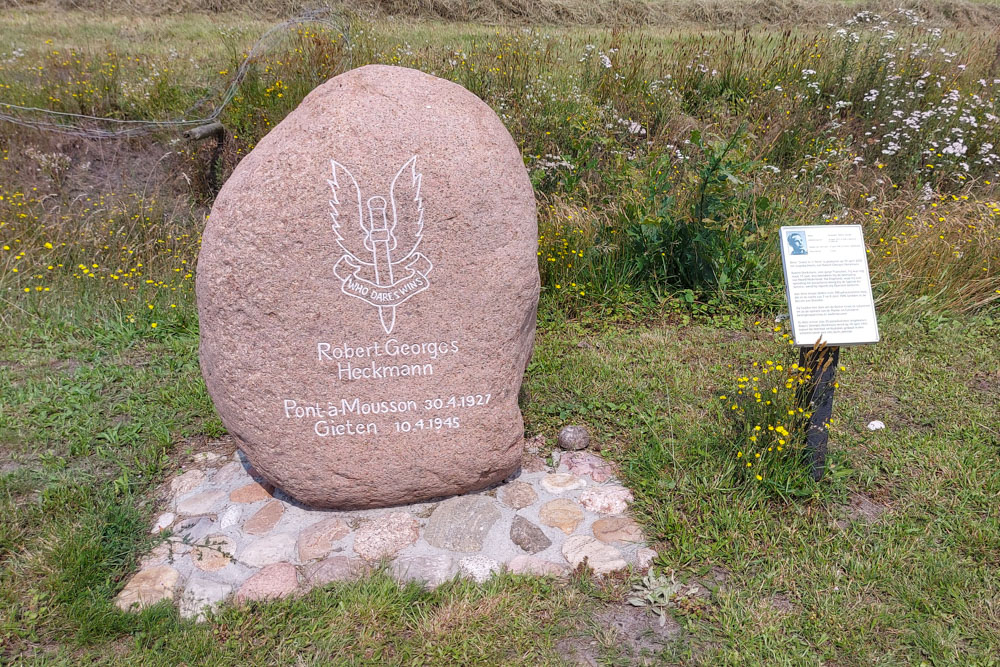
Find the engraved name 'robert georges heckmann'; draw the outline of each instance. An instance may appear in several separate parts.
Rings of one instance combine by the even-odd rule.
[[[361,300],[376,308],[384,331],[389,335],[395,326],[396,308],[415,295],[431,286],[428,277],[433,265],[417,248],[422,237],[423,219],[423,202],[420,195],[421,175],[416,169],[417,156],[413,156],[398,171],[391,184],[388,203],[383,196],[372,196],[366,200],[367,217],[364,210],[360,189],[349,169],[332,159],[332,178],[327,180],[334,196],[331,201],[333,228],[338,245],[345,251],[334,266],[334,273],[341,283],[343,293]]]

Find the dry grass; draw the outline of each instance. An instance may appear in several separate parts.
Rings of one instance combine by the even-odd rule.
[[[284,17],[319,7],[350,11],[371,16],[487,23],[515,23],[537,25],[644,25],[664,26],[691,25],[733,27],[760,25],[821,25],[839,22],[862,10],[884,13],[903,7],[915,9],[940,26],[986,26],[1000,24],[1000,5],[994,0],[752,0],[746,2],[735,0],[476,0],[347,0],[343,2],[295,0],[178,0],[168,3],[151,0],[0,0],[0,8],[22,8],[39,6],[51,9],[82,9],[111,14],[145,16],[196,12],[205,13],[240,12],[269,17]]]

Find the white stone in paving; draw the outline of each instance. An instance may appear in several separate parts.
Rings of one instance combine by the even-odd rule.
[[[602,543],[595,538],[585,535],[573,535],[566,540],[562,548],[562,553],[571,566],[577,567],[586,560],[589,567],[597,574],[603,574],[624,569],[628,566],[618,549]]]
[[[159,515],[155,521],[150,532],[153,534],[157,534],[171,526],[176,518],[175,514],[171,512],[166,512]]]
[[[587,489],[580,494],[579,501],[585,508],[596,513],[612,515],[626,512],[629,504],[633,499],[632,493],[627,488],[617,485],[605,486]]]
[[[209,513],[217,509],[228,496],[227,492],[220,490],[211,490],[207,491],[202,491],[186,496],[183,500],[179,500],[177,504],[177,512],[182,515],[200,515]]]
[[[261,567],[275,563],[286,561],[293,561],[295,557],[295,547],[297,536],[293,533],[278,533],[263,537],[252,542],[237,554],[237,560],[251,567]]]
[[[251,481],[250,477],[246,472],[241,463],[237,461],[232,461],[222,466],[215,474],[212,480],[213,484],[220,486],[227,485],[231,485],[235,482],[245,483]]]
[[[194,454],[192,458],[193,462],[201,464],[206,463],[210,464],[225,458],[224,456],[213,452],[206,451]]]
[[[541,481],[541,486],[550,493],[555,494],[559,494],[583,488],[587,485],[584,478],[570,474],[562,473],[555,474],[547,474]]]
[[[504,567],[514,573],[563,576],[585,559],[597,574],[626,567],[626,562],[645,570],[656,554],[642,542],[605,544],[595,539],[595,521],[602,520],[600,535],[608,532],[608,525],[626,512],[632,494],[613,477],[613,465],[587,452],[556,452],[553,460],[566,464],[560,469],[525,467],[499,487],[467,496],[389,509],[334,511],[302,507],[276,488],[269,500],[235,503],[229,493],[250,483],[249,462],[237,452],[231,461],[223,458],[211,463],[223,466],[218,471],[188,470],[171,482],[171,510],[158,516],[153,530],[170,527],[174,535],[143,560],[142,571],[159,568],[176,579],[163,598],[178,601],[185,618],[201,618],[204,606],[231,597],[252,598],[263,584],[280,583],[263,596],[289,594],[321,584],[361,576],[382,559],[392,559],[390,571],[399,581],[418,581],[434,588],[459,574],[482,583]],[[439,534],[452,533],[472,519],[447,516],[441,507],[482,505],[492,512],[472,541],[441,540]],[[244,523],[267,503],[279,504],[284,510],[269,534],[261,536],[247,534]],[[528,546],[538,552],[529,555],[511,539],[514,534],[524,544],[523,530],[514,530],[516,517],[522,529],[529,522],[540,530]],[[232,559],[201,547],[207,535],[236,553]],[[561,508],[573,515],[566,520],[554,521],[553,511]],[[443,525],[429,531],[432,516]],[[301,558],[297,543],[304,547],[308,559]],[[298,575],[304,579],[301,587],[296,583]]]
[[[203,577],[192,576],[189,580],[181,597],[180,606],[180,613],[183,618],[196,618],[199,622],[205,619],[205,613],[211,610],[217,605],[225,600],[233,591],[234,587],[230,584]]]
[[[541,576],[563,576],[568,573],[568,569],[567,565],[554,563],[532,555],[519,555],[512,559],[507,565],[509,571],[516,574],[527,574]]]
[[[244,509],[238,505],[230,505],[219,515],[219,525],[220,529],[227,529],[240,523]]]
[[[479,554],[462,558],[459,562],[459,568],[462,574],[471,578],[478,583],[484,583],[495,573],[499,571],[500,565],[497,561],[483,554]]]
[[[451,556],[444,554],[423,556],[415,555],[401,556],[392,563],[390,570],[394,577],[401,581],[414,581],[425,584],[432,588],[436,587],[453,578],[458,571],[454,560]]]
[[[170,490],[176,497],[191,492],[205,482],[206,477],[205,473],[198,469],[192,469],[173,479],[170,484]]]
[[[643,570],[648,570],[652,565],[657,555],[655,550],[648,548],[639,548],[634,555],[634,562],[636,567]]]

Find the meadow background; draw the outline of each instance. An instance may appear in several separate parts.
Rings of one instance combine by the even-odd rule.
[[[148,533],[159,486],[195,452],[226,439],[199,374],[193,284],[201,231],[217,189],[242,157],[313,88],[333,75],[370,62],[414,67],[465,85],[500,114],[522,151],[538,200],[542,291],[538,338],[523,405],[528,432],[549,438],[566,423],[586,423],[607,456],[620,464],[658,555],[656,570],[705,587],[707,595],[673,600],[671,641],[650,660],[700,664],[995,664],[1000,639],[999,304],[1000,300],[1000,7],[977,2],[825,3],[783,2],[358,3],[277,26],[300,7],[276,2],[154,12],[138,3],[4,3],[0,26],[0,517],[0,657],[15,662],[252,662],[434,663],[558,663],[574,656],[611,663],[636,661],[640,648],[607,620],[635,583],[627,576],[565,582],[505,575],[484,588],[457,581],[432,592],[396,585],[383,575],[310,593],[303,599],[228,609],[197,627],[163,606],[129,617],[110,602],[154,540]],[[797,361],[780,316],[785,312],[776,235],[779,225],[862,223],[884,340],[843,354],[827,476],[818,484],[805,475],[794,444],[779,453],[751,440],[754,424],[730,404],[772,390],[784,397]],[[214,117],[226,128],[220,142],[184,140],[185,120]],[[772,413],[762,426],[792,426]]]

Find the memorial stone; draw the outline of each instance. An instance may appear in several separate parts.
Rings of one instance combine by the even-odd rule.
[[[532,187],[518,148],[493,110],[461,86],[411,69],[369,65],[338,76],[315,89],[244,158],[220,192],[204,233],[196,280],[201,336],[200,360],[208,389],[224,424],[262,477],[303,504],[342,509],[388,506],[472,491],[500,482],[519,467],[524,427],[516,399],[533,342],[538,290],[536,210]]]

